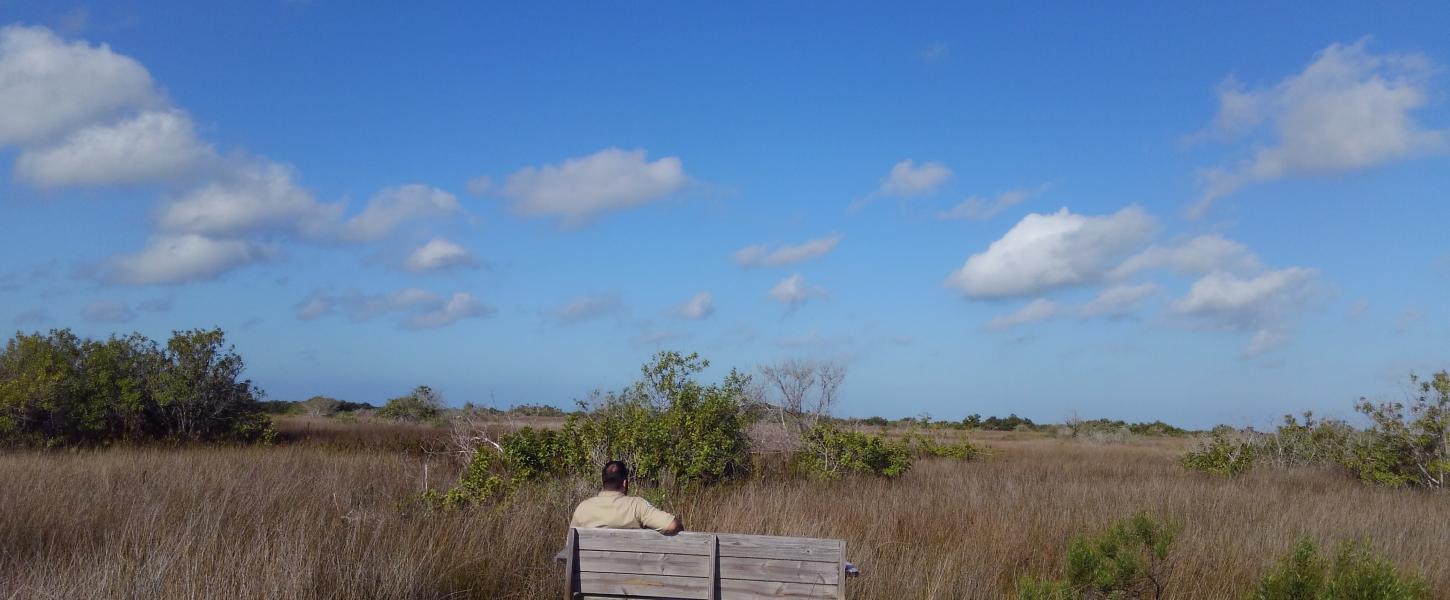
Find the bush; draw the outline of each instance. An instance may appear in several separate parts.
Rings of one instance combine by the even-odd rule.
[[[981,427],[988,430],[1005,431],[1027,431],[1032,429],[1036,426],[1031,419],[1020,417],[1014,413],[1005,418],[1000,418],[993,416],[981,421]]]
[[[299,403],[297,408],[304,414],[310,416],[330,417],[338,413],[341,409],[343,403],[339,400],[324,396],[319,395],[308,399]]]
[[[973,460],[985,453],[981,448],[965,440],[952,443],[940,443],[930,436],[913,432],[907,434],[902,440],[909,448],[914,456],[928,456],[948,458],[959,460]]]
[[[1443,490],[1450,486],[1450,374],[1442,370],[1426,380],[1410,376],[1415,395],[1408,403],[1390,403],[1374,404],[1362,398],[1356,408],[1371,419],[1373,425],[1350,449],[1345,463],[1366,482],[1394,487],[1411,486]]]
[[[1398,573],[1392,564],[1373,553],[1362,543],[1347,542],[1340,544],[1339,550],[1332,562],[1324,560],[1313,540],[1306,538],[1297,542],[1289,554],[1282,558],[1276,567],[1263,577],[1254,591],[1248,596],[1248,600],[1416,600],[1429,597],[1428,588],[1424,581],[1414,575]]]
[[[416,422],[425,421],[437,418],[442,413],[442,402],[437,393],[427,386],[423,385],[416,388],[406,396],[390,399],[378,412],[378,416],[383,418]]]
[[[823,478],[835,478],[848,473],[872,475],[893,478],[906,473],[911,467],[911,449],[906,443],[887,440],[879,436],[847,431],[841,431],[830,425],[818,425],[802,436],[803,447],[796,459],[797,465],[807,472]]]
[[[1222,426],[1215,429],[1208,441],[1201,441],[1195,449],[1189,451],[1179,459],[1184,468],[1227,477],[1239,475],[1248,471],[1253,465],[1255,457],[1254,447],[1248,442],[1232,438],[1232,429]]]
[[[1356,433],[1346,422],[1330,419],[1315,419],[1312,412],[1304,412],[1302,423],[1293,415],[1285,415],[1282,423],[1273,434],[1263,435],[1254,439],[1255,453],[1258,458],[1277,466],[1346,465]]]
[[[163,348],[139,333],[101,341],[80,339],[68,330],[53,330],[47,335],[17,333],[0,352],[0,444],[56,446],[143,439],[166,439],[182,441],[254,441],[271,439],[270,421],[260,403],[261,391],[240,377],[245,363],[225,342],[222,330],[176,331]]]
[[[1173,565],[1168,557],[1181,526],[1160,521],[1146,514],[1139,514],[1116,523],[1098,537],[1078,536],[1069,545],[1065,566],[1066,578],[1061,580],[1026,577],[1019,582],[1018,597],[1022,599],[1093,598],[1163,598]]]

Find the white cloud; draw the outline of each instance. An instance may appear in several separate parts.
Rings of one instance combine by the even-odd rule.
[[[410,184],[383,189],[372,197],[362,212],[349,219],[343,226],[341,238],[352,241],[375,241],[386,236],[401,223],[411,220],[451,215],[461,211],[461,207],[453,194],[422,184]]]
[[[587,156],[567,159],[562,164],[523,168],[510,175],[504,183],[501,194],[513,200],[511,210],[517,215],[554,217],[565,227],[579,227],[607,212],[632,208],[660,199],[681,189],[688,181],[679,158],[671,156],[648,162],[644,150],[625,150],[618,148],[608,148]]]
[[[492,315],[496,310],[485,304],[470,294],[460,292],[454,294],[443,304],[434,308],[413,315],[404,322],[405,326],[412,329],[428,329],[444,327],[466,318],[480,318]]]
[[[125,184],[176,180],[215,159],[213,148],[197,139],[190,118],[175,109],[143,112],[136,117],[115,123],[89,126],[71,134],[56,144],[26,149],[16,160],[14,170],[17,180],[40,187]]]
[[[477,265],[477,260],[467,249],[460,245],[440,237],[436,237],[413,251],[403,263],[404,269],[414,272],[423,272],[434,271],[453,267],[472,266]]]
[[[109,300],[100,300],[89,303],[84,309],[81,315],[87,320],[104,323],[121,323],[130,321],[135,318],[135,313],[129,308],[125,302]]]
[[[1050,300],[1043,298],[1038,298],[1025,305],[1018,310],[1011,313],[993,318],[985,324],[984,328],[990,331],[1002,331],[1024,325],[1049,320],[1055,317],[1060,313],[1061,309],[1057,304]]]
[[[1159,292],[1159,286],[1153,283],[1145,283],[1134,285],[1119,285],[1107,288],[1099,292],[1094,299],[1079,308],[1079,314],[1085,317],[1102,317],[1119,318],[1131,315],[1138,311],[1143,300]]]
[[[123,111],[159,104],[160,98],[146,69],[135,60],[112,52],[107,45],[93,46],[83,42],[66,42],[47,29],[41,27],[7,26],[0,30],[0,146],[42,142],[82,126],[117,115]]]
[[[1259,270],[1262,266],[1257,256],[1244,245],[1215,234],[1206,234],[1166,245],[1155,245],[1127,259],[1110,273],[1110,278],[1123,279],[1145,271],[1168,268],[1181,274],[1194,274],[1199,275],[1217,271],[1246,272]]]
[[[889,175],[882,183],[876,193],[881,196],[902,197],[918,196],[934,192],[952,176],[951,170],[937,162],[925,162],[918,166],[913,160],[907,159],[894,165]]]
[[[1269,143],[1256,145],[1252,156],[1234,165],[1202,170],[1204,190],[1190,210],[1191,215],[1200,215],[1216,200],[1247,185],[1291,176],[1330,174],[1361,169],[1446,148],[1446,131],[1423,128],[1411,115],[1431,97],[1427,81],[1436,68],[1421,54],[1372,54],[1366,51],[1366,39],[1351,45],[1334,44],[1319,53],[1303,71],[1265,89],[1246,89],[1230,77],[1219,87],[1220,109],[1214,123],[1218,134],[1227,138],[1250,134],[1269,124]]]
[[[714,311],[713,296],[710,292],[699,292],[690,299],[676,309],[676,313],[683,318],[691,320],[700,320],[712,315]]]
[[[354,289],[342,294],[315,293],[296,306],[296,317],[302,320],[310,320],[338,312],[346,312],[353,322],[364,322],[380,316],[401,313],[408,315],[400,324],[408,329],[426,329],[443,327],[463,319],[485,317],[494,314],[495,310],[468,293],[458,292],[447,298],[420,288],[408,288],[394,292],[378,294],[364,294]]]
[[[469,180],[466,185],[467,192],[473,195],[482,195],[487,193],[492,190],[494,186],[492,178],[487,175],[482,175]]]
[[[989,220],[1007,209],[1033,197],[1040,195],[1049,188],[1051,184],[1044,184],[1036,188],[1012,190],[1003,193],[994,198],[973,197],[948,209],[937,213],[937,219],[944,220],[963,219],[979,221]]]
[[[947,54],[950,48],[949,44],[940,41],[932,44],[923,49],[918,52],[918,58],[924,62],[935,62],[944,58]]]
[[[1242,331],[1254,331],[1255,335],[1244,349],[1245,355],[1255,355],[1284,344],[1290,339],[1286,320],[1308,300],[1317,273],[1311,269],[1292,267],[1251,276],[1240,276],[1223,272],[1211,273],[1194,282],[1185,296],[1173,303],[1172,308],[1176,313],[1197,318],[1221,328]]]
[[[1053,214],[1029,214],[983,252],[970,256],[961,268],[948,276],[944,284],[958,290],[970,297],[983,298],[1037,295],[1058,288],[1096,283],[1102,280],[1119,259],[1148,242],[1156,228],[1154,220],[1139,207],[1129,206],[1111,215],[1096,217],[1073,214],[1065,208]]]
[[[574,323],[612,314],[616,314],[624,311],[625,307],[616,293],[578,296],[562,306],[549,310],[548,314],[556,320],[567,323]]]
[[[1362,316],[1370,307],[1369,300],[1361,299],[1352,304],[1347,311],[1346,316],[1351,319],[1356,319]]]
[[[342,211],[342,204],[323,204],[316,201],[311,193],[297,184],[294,170],[284,165],[262,161],[255,163],[235,166],[222,178],[190,191],[163,207],[157,219],[157,225],[164,230],[216,236],[240,235],[274,230],[287,231],[300,237],[316,237],[335,224]]]
[[[793,309],[813,298],[825,298],[828,294],[824,288],[807,284],[800,274],[794,274],[777,283],[769,292],[769,297],[788,306]]]
[[[821,257],[830,252],[836,247],[843,236],[838,233],[829,236],[809,240],[800,244],[778,246],[773,250],[765,245],[752,245],[739,249],[732,257],[733,261],[743,267],[756,267],[760,266],[771,267],[793,264]]]
[[[211,279],[227,271],[252,263],[266,260],[275,254],[275,250],[263,245],[241,240],[218,240],[194,234],[164,235],[153,237],[144,249],[137,254],[114,257],[101,266],[101,278],[107,282],[130,285],[169,284]]]

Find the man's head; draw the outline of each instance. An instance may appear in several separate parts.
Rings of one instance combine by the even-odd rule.
[[[629,474],[629,470],[626,464],[621,461],[609,461],[604,466],[602,472],[602,488],[607,491],[627,492]]]

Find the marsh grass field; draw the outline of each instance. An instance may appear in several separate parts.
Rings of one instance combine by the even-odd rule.
[[[502,504],[458,510],[438,510],[417,500],[426,488],[443,489],[457,480],[461,464],[444,452],[445,427],[291,417],[278,421],[283,440],[271,446],[199,447],[144,446],[62,451],[6,451],[0,463],[0,598],[552,598],[562,596],[561,569],[549,561],[562,542],[572,505],[593,492],[592,481],[564,480],[528,485]],[[1017,579],[1028,574],[1060,575],[1068,540],[1140,511],[1181,523],[1167,592],[1173,598],[1242,598],[1300,535],[1326,542],[1362,538],[1402,569],[1420,573],[1441,598],[1450,587],[1450,504],[1442,494],[1368,487],[1337,471],[1259,468],[1239,478],[1223,479],[1186,471],[1175,461],[1190,438],[1130,438],[1105,442],[1053,438],[1037,433],[969,432],[971,440],[991,450],[981,461],[924,459],[898,480],[849,477],[830,482],[782,476],[768,468],[740,483],[663,498],[664,507],[681,515],[691,530],[841,538],[864,575],[849,582],[848,598],[869,599],[1012,597]]]

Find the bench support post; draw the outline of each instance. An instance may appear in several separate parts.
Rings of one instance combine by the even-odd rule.
[[[570,527],[568,533],[564,552],[565,558],[565,600],[572,600],[579,589],[579,580],[577,568],[578,544],[578,534],[576,528]]]

